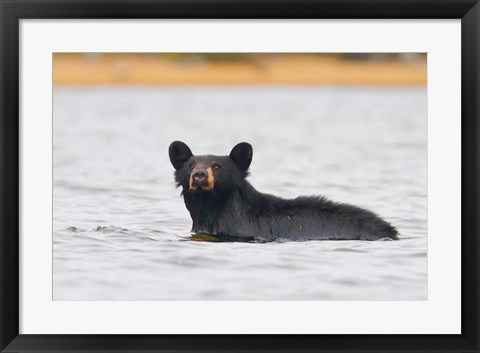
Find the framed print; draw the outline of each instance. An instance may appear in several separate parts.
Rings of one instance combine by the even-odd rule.
[[[479,6],[477,1],[364,1],[252,2],[78,1],[6,1],[1,2],[2,121],[1,208],[1,351],[164,352],[170,351],[401,352],[478,352],[478,50]]]

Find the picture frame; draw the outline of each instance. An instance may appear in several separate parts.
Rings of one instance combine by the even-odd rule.
[[[479,104],[479,26],[480,6],[476,0],[385,0],[374,2],[363,0],[344,0],[333,2],[326,0],[312,0],[304,2],[271,0],[247,1],[230,0],[210,1],[183,1],[173,2],[158,0],[141,2],[133,0],[117,0],[97,2],[64,0],[60,1],[28,1],[2,0],[0,9],[2,34],[1,45],[1,75],[2,79],[1,108],[1,200],[0,225],[1,233],[0,352],[197,352],[204,351],[227,352],[265,352],[269,351],[290,352],[369,352],[373,351],[392,352],[479,352],[478,326],[479,314],[479,234],[478,230]],[[20,195],[19,185],[20,167],[19,112],[19,20],[26,19],[177,19],[181,18],[196,19],[314,19],[318,18],[333,19],[461,19],[462,91],[462,157],[462,194],[461,297],[462,334],[457,335],[265,335],[28,335],[19,333],[20,303],[19,273]]]

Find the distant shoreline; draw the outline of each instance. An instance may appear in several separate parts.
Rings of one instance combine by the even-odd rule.
[[[392,60],[379,61],[347,60],[336,57],[325,57],[308,55],[282,56],[265,58],[261,60],[247,61],[182,61],[135,54],[107,55],[86,57],[82,55],[68,54],[54,54],[53,81],[54,85],[254,85],[258,84],[295,85],[427,85],[427,66],[423,60],[410,61]]]

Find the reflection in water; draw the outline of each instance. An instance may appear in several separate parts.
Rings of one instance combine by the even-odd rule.
[[[53,223],[54,273],[53,300],[427,300],[427,91],[421,88],[251,87],[105,88],[59,88],[54,91],[54,202]],[[186,141],[195,153],[228,154],[233,145],[242,141],[250,142],[255,150],[249,181],[259,190],[287,198],[302,195],[324,195],[336,201],[354,204],[374,211],[397,227],[401,234],[401,241],[331,241],[248,243],[216,242],[207,235],[189,235],[191,224],[190,218],[173,180],[173,170],[166,154],[170,142],[178,139]]]

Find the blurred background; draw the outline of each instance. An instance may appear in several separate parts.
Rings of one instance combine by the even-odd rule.
[[[53,59],[53,300],[427,300],[427,56],[421,53],[269,54],[230,53],[226,54],[135,54],[57,53]],[[397,227],[401,235],[399,241],[329,241],[253,243],[210,243],[190,240],[191,219],[173,179],[173,170],[168,157],[168,145],[175,140],[185,141],[195,154],[227,155],[236,143],[246,141],[253,145],[253,159],[248,180],[260,191],[287,198],[303,195],[320,195],[371,210]]]
[[[426,85],[426,53],[356,53],[334,54],[309,54],[215,53],[125,54],[93,53],[78,54],[56,53],[54,57],[54,81],[55,85],[78,84],[140,84],[144,85],[167,84],[316,84],[373,85]]]

